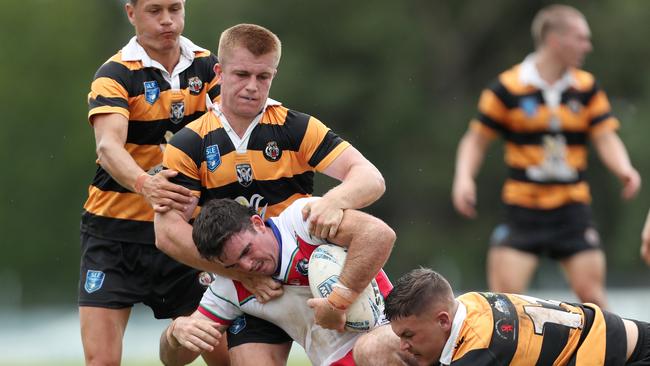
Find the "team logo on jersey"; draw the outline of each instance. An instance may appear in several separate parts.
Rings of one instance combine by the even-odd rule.
[[[275,162],[279,160],[281,158],[282,152],[278,145],[276,141],[271,141],[269,142],[268,142],[264,150],[264,156],[268,161]]]
[[[532,96],[529,96],[521,98],[519,105],[521,109],[525,112],[528,117],[533,117],[537,112],[538,107],[538,103],[536,97]]]
[[[189,79],[188,80],[188,90],[189,90],[191,94],[199,94],[203,86],[203,82],[196,76]]]
[[[214,172],[221,163],[220,153],[219,150],[218,145],[214,144],[216,145],[211,145],[206,147],[205,151],[206,159],[206,164],[207,168],[210,172]]]
[[[242,186],[246,187],[250,186],[253,180],[253,174],[251,165],[247,163],[241,164],[236,164],[236,173],[238,181]]]
[[[160,95],[160,89],[156,81],[145,81],[144,84],[145,95],[145,99],[148,103],[153,105],[159,97]]]
[[[204,272],[200,272],[198,276],[198,280],[200,284],[207,287],[208,286],[213,282],[214,278],[212,274],[208,272],[202,271]]]
[[[170,121],[175,124],[179,123],[183,120],[184,116],[184,101],[179,101],[181,102],[172,102],[171,106],[170,117]]]
[[[228,329],[229,332],[233,334],[237,334],[246,327],[246,320],[245,316],[241,316],[237,318],[236,318],[233,322]]]
[[[567,106],[574,114],[578,114],[582,108],[582,105],[579,100],[575,99],[571,99],[567,101]]]
[[[85,282],[84,287],[87,293],[92,293],[98,290],[102,287],[105,277],[105,273],[101,271],[92,270],[88,270],[87,273]]]
[[[309,266],[308,260],[307,258],[303,258],[296,263],[296,269],[301,275],[306,276],[308,275],[308,264]]]
[[[515,324],[509,319],[499,319],[495,324],[495,330],[497,335],[501,338],[505,340],[514,340],[516,335],[515,328]]]

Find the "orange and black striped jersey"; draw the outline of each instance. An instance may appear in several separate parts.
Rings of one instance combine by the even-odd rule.
[[[538,365],[560,366],[567,365],[597,365],[612,366],[625,364],[627,347],[625,340],[626,334],[622,319],[616,315],[603,311],[594,304],[570,304],[538,299],[533,297],[520,295],[470,292],[458,297],[459,306],[454,319],[451,334],[442,353],[441,364],[462,366],[501,365],[533,366]]]
[[[134,37],[127,45],[99,68],[95,75],[88,98],[89,110],[88,117],[91,123],[93,117],[100,114],[116,113],[128,118],[128,130],[125,148],[142,169],[152,174],[161,169],[163,148],[166,143],[165,134],[169,131],[173,133],[205,113],[207,98],[214,100],[219,94],[219,89],[213,68],[217,61],[216,56],[181,37],[181,59],[171,75],[155,61],[149,58]],[[153,210],[141,195],[132,192],[118,183],[98,163],[96,173],[89,189],[89,196],[84,206],[81,230],[89,234],[108,239],[151,244],[155,243],[153,225]]]
[[[470,123],[470,128],[490,138],[500,135],[505,141],[505,161],[509,169],[509,175],[503,187],[502,198],[506,204],[528,208],[548,210],[572,203],[588,204],[591,200],[589,188],[584,176],[587,165],[588,140],[599,133],[616,130],[620,122],[611,114],[611,108],[605,92],[600,88],[591,74],[585,71],[574,69],[566,72],[561,89],[529,82],[525,76],[531,67],[532,60],[527,60],[502,73],[481,95],[478,107],[480,115]]]
[[[244,139],[238,148],[227,131],[232,132],[227,124],[222,121],[218,106],[181,130],[172,138],[164,154],[163,167],[180,172],[172,181],[191,189],[199,198],[199,205],[212,198],[231,198],[253,207],[264,217],[277,216],[286,207],[298,198],[309,196],[313,193],[313,180],[315,171],[323,172],[350,144],[342,139],[314,117],[286,108],[277,102],[269,100],[263,113],[253,121],[254,128],[249,129],[248,142]]]

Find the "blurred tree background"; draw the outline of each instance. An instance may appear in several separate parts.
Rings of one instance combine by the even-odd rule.
[[[479,177],[478,220],[462,220],[451,207],[450,194],[456,146],[474,112],[480,89],[500,72],[523,59],[533,49],[529,33],[531,18],[546,1],[492,0],[314,1],[189,0],[186,5],[186,35],[198,44],[215,51],[220,31],[241,21],[262,24],[277,33],[284,43],[283,57],[271,95],[289,107],[315,115],[362,151],[384,174],[388,188],[385,196],[368,210],[390,223],[398,232],[398,243],[386,268],[393,278],[418,265],[431,266],[446,274],[461,289],[485,289],[485,252],[490,231],[501,220],[500,188],[505,172],[500,144],[493,145]],[[0,15],[0,99],[4,133],[0,135],[0,156],[4,166],[0,181],[0,306],[62,305],[75,307],[78,281],[80,211],[94,172],[94,138],[87,120],[86,96],[96,68],[125,44],[133,33],[119,0],[28,0],[4,2]],[[592,28],[594,49],[584,68],[595,73],[609,94],[615,113],[622,121],[620,133],[647,186],[634,202],[621,202],[619,183],[592,154],[588,178],[592,186],[596,219],[608,252],[608,286],[648,286],[649,271],[639,260],[640,230],[650,203],[650,167],[647,160],[646,136],[650,136],[650,75],[647,71],[650,53],[646,38],[650,32],[650,3],[639,0],[569,1],[585,13]],[[564,286],[559,270],[547,260],[532,285],[538,288]],[[320,178],[317,193],[322,194],[333,181]]]

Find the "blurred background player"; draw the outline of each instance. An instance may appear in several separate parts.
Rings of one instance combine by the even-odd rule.
[[[260,303],[238,281],[218,276],[206,291],[196,312],[190,316],[176,318],[165,332],[165,337],[161,342],[164,363],[169,365],[179,358],[177,353],[182,350],[194,352],[211,351],[221,340],[221,335],[228,327],[239,328],[240,324],[235,320],[244,313],[252,314],[272,322],[280,327],[303,347],[314,365],[354,365],[352,353],[353,346],[362,333],[345,330],[346,310],[375,277],[380,292],[385,296],[392,286],[381,268],[388,258],[395,240],[395,233],[388,225],[373,216],[351,209],[345,210],[336,235],[321,239],[310,234],[301,210],[309,203],[313,203],[322,198],[313,197],[296,200],[278,216],[265,220],[252,209],[230,199],[217,199],[206,202],[193,225],[193,238],[202,257],[239,272],[272,276],[286,286],[282,296],[264,304]],[[348,248],[347,257],[337,282],[332,285],[332,292],[325,298],[312,298],[307,270],[312,252],[319,246],[332,243]],[[397,356],[397,339],[384,324],[372,333],[383,346],[375,355],[387,365],[403,365],[401,358]],[[286,364],[287,359],[272,359],[274,355],[262,349],[250,349],[247,364],[258,365],[276,363]]]
[[[298,198],[310,196],[313,192],[314,172],[320,172],[341,181],[319,200],[309,202],[302,208],[303,218],[307,220],[311,235],[322,238],[335,236],[345,209],[364,207],[374,202],[385,192],[383,176],[361,153],[314,117],[289,109],[268,96],[281,58],[281,41],[269,29],[253,24],[239,24],[225,30],[220,37],[218,54],[219,62],[214,68],[221,88],[220,99],[209,112],[180,131],[172,138],[164,154],[163,166],[180,173],[171,180],[191,190],[201,206],[211,198],[231,198],[252,207],[263,217],[276,215]],[[268,276],[252,276],[225,269],[219,263],[208,261],[200,256],[192,239],[192,227],[188,222],[190,217],[178,209],[155,214],[156,243],[160,249],[183,263],[241,281],[263,302],[281,294],[279,284]],[[245,314],[242,327],[236,332],[227,332],[232,363],[238,364],[262,362],[268,366],[275,360],[285,360],[293,341],[282,329],[267,321]],[[251,357],[252,352],[263,348],[275,356],[258,362]],[[181,354],[182,362],[189,362],[191,355],[184,359]]]
[[[475,180],[489,144],[497,135],[505,139],[505,161],[510,171],[503,188],[502,199],[506,207],[506,220],[492,234],[487,263],[488,285],[492,291],[524,293],[543,253],[560,262],[572,289],[581,300],[607,306],[604,287],[606,264],[599,237],[592,221],[590,190],[584,176],[587,165],[587,142],[593,143],[603,163],[623,184],[622,196],[625,200],[634,197],[640,188],[640,176],[631,164],[626,150],[616,132],[620,122],[611,114],[608,98],[591,74],[579,69],[585,57],[592,49],[589,26],[581,12],[569,6],[553,5],[540,10],[532,22],[532,34],[537,49],[521,63],[502,73],[481,95],[479,102],[479,114],[459,143],[452,192],[453,205],[460,214],[469,218],[475,217],[476,191]]]
[[[510,365],[523,366],[546,365],[596,365],[609,366],[650,364],[650,324],[642,321],[623,319],[592,304],[573,304],[513,294],[468,292],[455,299],[450,285],[444,277],[429,269],[421,268],[412,271],[400,278],[386,300],[386,314],[396,335],[400,337],[400,349],[413,355],[421,366],[436,364],[466,366]]]
[[[94,130],[98,165],[83,212],[81,226],[81,242],[82,252],[78,301],[81,332],[86,364],[95,365],[118,365],[121,361],[123,337],[133,304],[143,303],[152,309],[156,318],[170,318],[191,313],[196,307],[205,288],[199,281],[199,271],[176,262],[155,247],[152,206],[157,210],[182,209],[191,202],[190,190],[167,181],[175,172],[161,171],[162,149],[167,131],[174,132],[206,111],[206,98],[215,98],[219,92],[213,69],[217,59],[214,55],[181,36],[184,28],[185,0],[130,0],[124,7],[136,34],[129,43],[99,68],[92,83],[88,101],[90,122]],[[224,346],[220,354],[227,357]]]
[[[643,228],[641,238],[642,242],[640,251],[642,260],[644,260],[646,264],[650,265],[650,211],[649,211]]]

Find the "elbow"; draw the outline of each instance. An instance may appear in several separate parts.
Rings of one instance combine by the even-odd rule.
[[[109,153],[111,149],[108,143],[102,141],[98,141],[95,149],[99,165],[100,164],[103,168],[107,162]]]
[[[163,225],[158,224],[154,221],[155,242],[156,248],[165,253],[166,254],[170,255],[170,251],[172,244],[172,242],[169,236],[167,231],[162,228]]]

